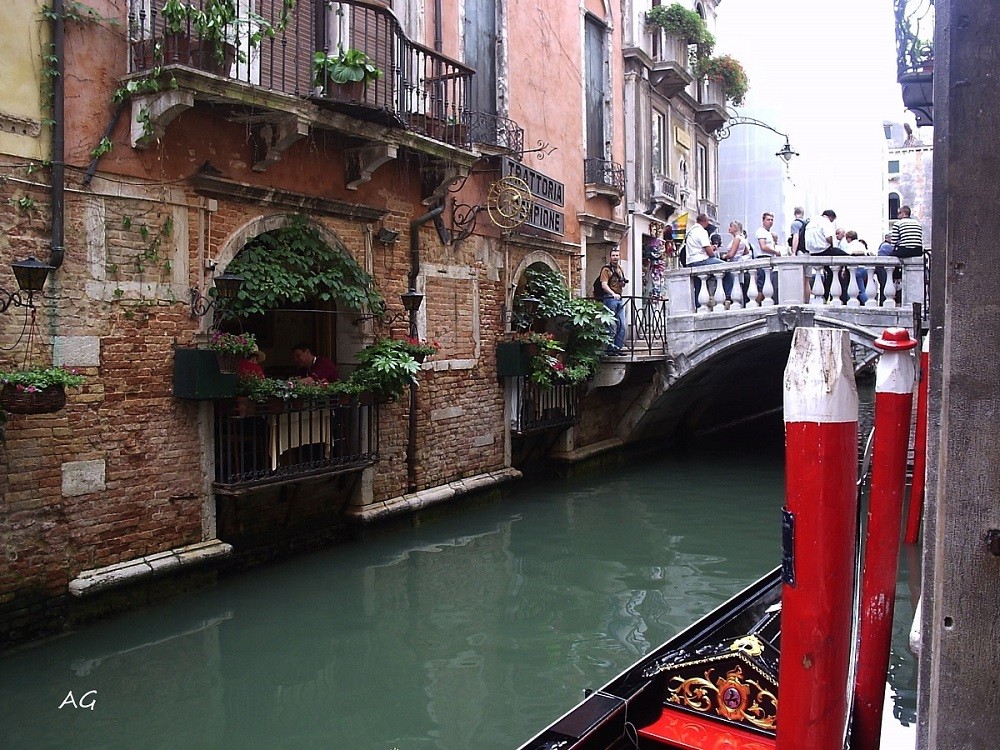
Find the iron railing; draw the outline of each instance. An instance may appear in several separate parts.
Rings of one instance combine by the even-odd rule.
[[[514,408],[512,420],[512,434],[521,435],[557,429],[565,429],[579,422],[580,418],[579,397],[579,385],[556,385],[550,388],[542,388],[533,383],[528,377],[517,377],[514,392]]]
[[[584,163],[584,182],[589,185],[595,185],[607,187],[617,190],[620,194],[624,194],[625,188],[625,181],[624,168],[615,162],[596,158],[585,158]]]
[[[389,8],[366,0],[299,0],[286,12],[284,0],[255,0],[254,9],[222,27],[217,45],[207,38],[204,25],[196,23],[198,14],[222,2],[240,5],[237,0],[190,0],[192,9],[171,26],[158,1],[130,0],[128,24],[130,36],[130,72],[148,72],[162,65],[181,65],[280,93],[353,107],[359,113],[381,114],[388,121],[456,145],[467,143],[461,121],[468,107],[470,83],[475,70],[407,38]],[[339,85],[331,81],[326,71],[317,73],[313,61],[317,51],[334,56],[341,50],[355,49],[367,56],[382,74],[363,85]]]
[[[668,305],[665,299],[646,297],[629,297],[623,296],[622,300],[625,304],[627,327],[623,351],[630,355],[660,356],[666,354],[666,329]]]
[[[718,205],[706,199],[699,199],[698,204],[699,212],[705,214],[711,222],[716,223],[718,222]]]
[[[653,181],[652,194],[654,199],[660,199],[674,202],[674,206],[679,199],[678,186],[677,182],[663,175],[653,175]]]
[[[524,131],[515,121],[490,113],[475,111],[468,111],[463,114],[462,122],[468,128],[468,139],[469,143],[493,146],[508,151],[511,156],[519,161],[523,158],[524,146]]]
[[[378,435],[378,404],[363,403],[355,396],[323,399],[291,400],[275,399],[269,402],[257,403],[244,398],[215,401],[215,488],[219,492],[244,490],[317,476],[357,471],[373,464],[377,457]]]

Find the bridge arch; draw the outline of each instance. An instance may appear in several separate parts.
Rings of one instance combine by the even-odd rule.
[[[776,307],[766,314],[688,341],[671,341],[672,352],[654,366],[654,374],[626,411],[619,423],[618,436],[625,444],[658,439],[668,443],[683,436],[709,435],[728,425],[748,423],[759,419],[768,420],[773,427],[780,428],[783,398],[782,383],[793,331],[798,327],[826,327],[845,330],[850,334],[856,371],[871,364],[879,354],[873,342],[881,334],[849,321],[803,307]]]

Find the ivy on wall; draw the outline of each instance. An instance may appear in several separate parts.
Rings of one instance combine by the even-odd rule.
[[[244,278],[238,297],[227,305],[229,313],[238,316],[258,314],[310,300],[335,300],[352,311],[383,310],[385,304],[371,277],[349,253],[345,247],[332,248],[324,241],[319,232],[304,216],[297,215],[284,227],[261,234],[248,243],[225,270]]]

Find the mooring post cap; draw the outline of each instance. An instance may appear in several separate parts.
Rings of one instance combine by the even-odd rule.
[[[884,330],[882,336],[874,341],[875,348],[885,351],[904,351],[912,349],[916,347],[918,342],[911,337],[907,329],[899,327],[892,327]]]

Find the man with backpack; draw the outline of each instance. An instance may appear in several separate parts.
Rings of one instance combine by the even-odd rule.
[[[809,220],[804,218],[804,209],[801,207],[794,207],[794,219],[791,225],[789,234],[791,254],[793,256],[797,254],[808,254],[805,246],[803,232]]]
[[[606,349],[606,355],[615,356],[623,354],[626,330],[626,318],[625,303],[623,299],[623,290],[628,281],[620,265],[620,250],[614,247],[609,254],[608,264],[604,265],[594,284],[595,297],[601,300],[615,316],[615,321],[609,332],[609,337],[611,341]]]

